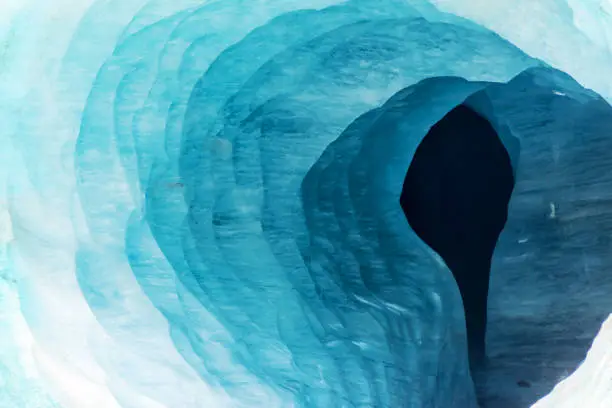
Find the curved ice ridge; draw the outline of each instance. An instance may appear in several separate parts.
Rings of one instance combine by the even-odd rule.
[[[612,314],[603,324],[585,360],[573,374],[559,383],[551,393],[536,403],[532,408],[565,407],[587,406],[597,408],[604,408],[608,405],[612,398]]]
[[[12,230],[1,281],[21,302],[1,300],[15,318],[9,330],[23,360],[6,369],[15,378],[2,397],[20,406],[157,408],[222,407],[476,407],[474,388],[467,364],[463,315],[459,294],[449,271],[410,229],[398,204],[402,183],[414,151],[431,126],[455,106],[464,102],[491,121],[512,157],[518,185],[528,192],[544,169],[555,176],[545,197],[563,194],[565,176],[573,182],[598,175],[581,171],[581,152],[568,154],[562,164],[549,160],[548,150],[554,146],[609,145],[599,131],[612,121],[612,110],[605,100],[553,66],[609,97],[610,51],[593,31],[567,17],[572,8],[563,2],[564,17],[551,23],[551,39],[573,41],[585,53],[580,59],[552,51],[541,43],[527,47],[531,57],[499,35],[521,45],[534,38],[508,31],[506,21],[473,14],[468,1],[460,14],[444,1],[355,0],[271,1],[115,1],[103,2],[66,1],[51,5],[36,1],[24,6],[9,30],[1,31],[5,60],[1,73],[3,170],[8,180],[3,204]],[[516,220],[509,223],[510,235],[533,210],[515,199]],[[39,391],[26,402],[22,384]],[[476,21],[438,11],[436,4]],[[563,131],[575,123],[585,124],[578,132]],[[52,398],[38,386],[43,382],[51,391]],[[514,2],[513,12],[530,2]]]

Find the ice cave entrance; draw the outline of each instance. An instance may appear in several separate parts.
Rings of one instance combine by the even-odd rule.
[[[508,206],[514,185],[513,171],[509,155],[492,125],[484,118],[466,105],[458,105],[432,127],[417,149],[406,175],[400,201],[407,220],[417,235],[444,260],[456,279],[464,303],[470,360],[473,366],[484,358],[487,314],[487,302],[492,256],[499,236],[507,220]]]

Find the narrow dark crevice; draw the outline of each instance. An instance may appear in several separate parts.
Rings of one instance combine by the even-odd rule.
[[[485,339],[487,319],[487,303],[492,256],[499,236],[507,220],[508,205],[514,185],[514,178],[509,155],[493,127],[487,120],[465,105],[459,105],[433,126],[419,146],[406,175],[400,201],[408,222],[419,237],[443,258],[456,280],[464,303],[470,360],[473,370],[485,357]]]

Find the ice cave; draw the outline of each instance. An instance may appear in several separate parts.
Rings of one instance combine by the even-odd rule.
[[[0,408],[612,408],[612,77],[612,0],[53,0],[3,0],[0,9]]]
[[[465,313],[468,348],[473,366],[484,359],[485,353],[488,290],[492,257],[497,241],[506,221],[509,202],[514,184],[512,167],[508,153],[491,124],[484,118],[463,104],[454,108],[432,127],[417,149],[409,168],[401,195],[401,204],[411,228],[423,241],[441,257],[452,273],[460,291]]]

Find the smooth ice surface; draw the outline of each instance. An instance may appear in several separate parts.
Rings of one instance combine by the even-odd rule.
[[[550,391],[561,375],[575,370],[604,318],[612,311],[609,207],[611,106],[610,3],[593,1],[331,0],[205,1],[201,0],[3,1],[0,7],[0,205],[3,251],[0,260],[0,407],[150,408],[233,407],[475,407],[476,395],[467,360],[463,311],[457,287],[444,263],[411,230],[398,203],[402,184],[415,151],[427,131],[454,107],[464,102],[494,125],[511,158],[518,184],[495,256],[491,286],[489,349],[491,365],[483,379],[474,378],[486,406],[525,407]],[[532,383],[531,388],[516,387],[520,380]]]
[[[612,400],[612,314],[603,324],[585,360],[573,374],[558,384],[551,393],[536,403],[532,408],[567,408],[581,406],[597,408],[607,408]]]

